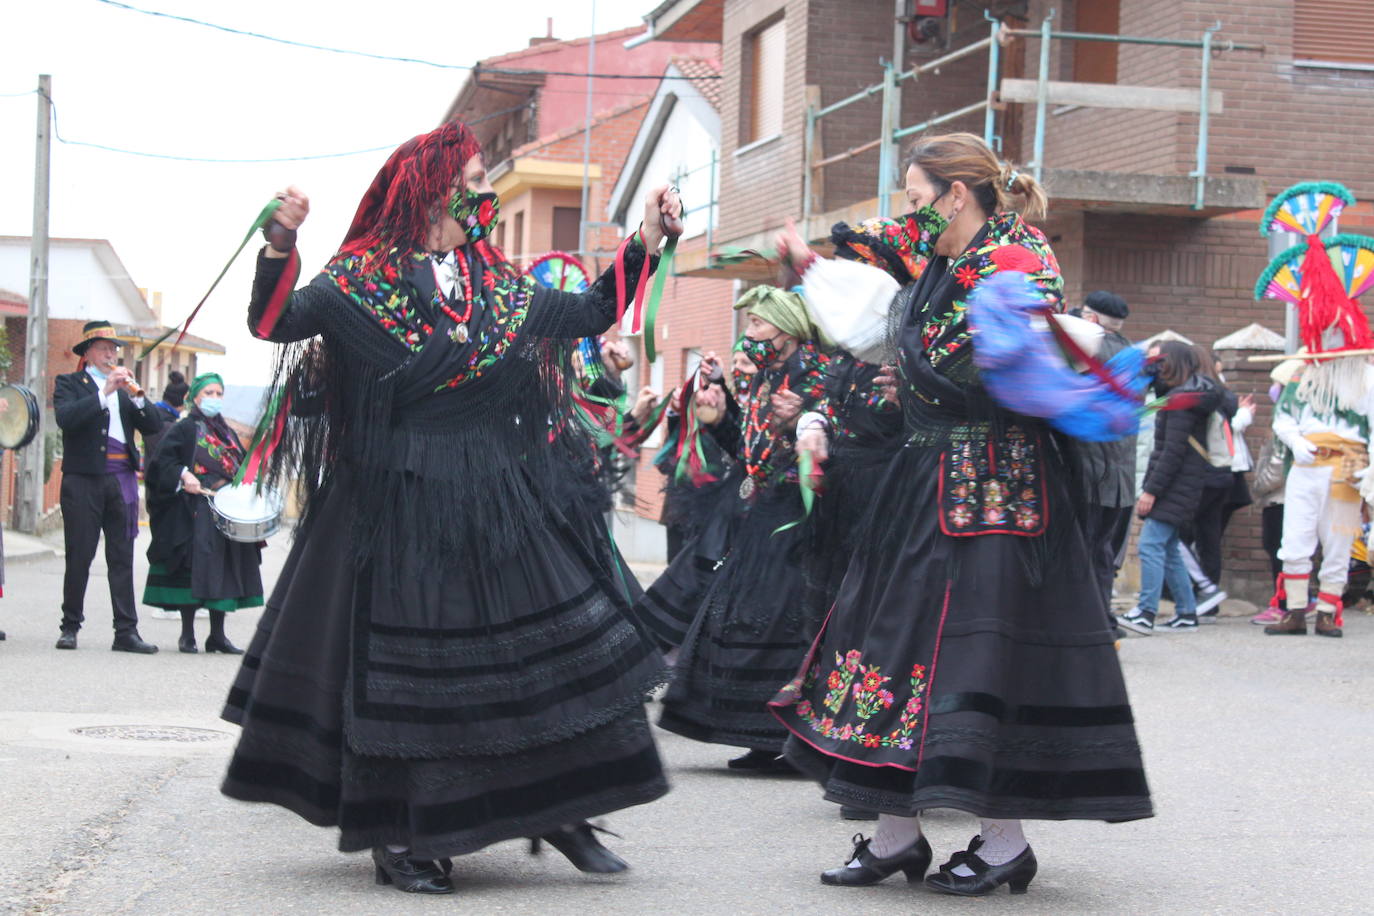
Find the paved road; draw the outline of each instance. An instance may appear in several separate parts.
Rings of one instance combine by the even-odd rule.
[[[729,751],[664,734],[661,746],[675,787],[666,799],[607,819],[625,839],[610,841],[635,867],[622,877],[581,876],[556,854],[531,858],[520,843],[505,843],[457,861],[457,896],[419,899],[373,885],[367,857],[335,852],[334,836],[276,809],[229,802],[216,792],[234,730],[215,717],[236,665],[232,658],[175,653],[176,622],[148,619],[142,634],[164,647],[157,657],[111,654],[103,578],[93,578],[90,620],[77,653],[55,652],[61,559],[41,557],[9,566],[0,618],[0,737],[0,911],[65,914],[485,913],[726,914],[873,912],[912,913],[1368,913],[1374,872],[1374,618],[1351,613],[1346,640],[1267,638],[1237,618],[1198,632],[1128,640],[1122,648],[1159,816],[1134,824],[1036,823],[1028,827],[1042,870],[1027,897],[1000,895],[981,903],[936,896],[898,882],[854,890],[822,887],[816,873],[843,860],[856,825],[844,823],[811,785],[797,779],[742,777],[722,769]],[[938,857],[962,847],[977,826],[956,812],[932,812],[925,823]],[[230,637],[246,644],[257,614],[231,616]],[[281,564],[285,538],[277,538],[266,559],[271,576]],[[178,726],[182,731],[140,731],[119,726]],[[102,738],[72,730],[111,726]],[[145,740],[172,735],[197,741]]]

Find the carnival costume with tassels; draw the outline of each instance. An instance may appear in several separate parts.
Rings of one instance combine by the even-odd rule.
[[[929,206],[905,218],[835,228],[838,260],[815,260],[802,273],[807,300],[849,330],[836,339],[856,352],[880,353],[882,319],[890,312],[890,339],[897,354],[905,440],[878,479],[863,533],[828,619],[799,670],[769,706],[790,732],[786,759],[822,783],[827,800],[906,817],[932,807],[951,807],[991,818],[1130,820],[1152,814],[1132,717],[1100,590],[1082,573],[1085,550],[1075,503],[1079,489],[1069,478],[1069,435],[1106,439],[1134,429],[1139,417],[1140,367],[1089,362],[1088,382],[1051,354],[1056,342],[1073,355],[1076,345],[1031,322],[1059,309],[1061,282],[1055,258],[1043,235],[1012,213],[995,213],[956,258],[932,254],[945,221]]]
[[[1371,421],[1374,417],[1374,368],[1369,365],[1374,339],[1357,297],[1374,285],[1374,239],[1345,234],[1324,240],[1320,234],[1355,198],[1339,184],[1322,182],[1298,184],[1277,196],[1263,216],[1261,234],[1279,230],[1302,233],[1305,241],[1278,255],[1258,281],[1255,295],[1281,299],[1296,307],[1306,363],[1299,377],[1287,384],[1274,410],[1273,432],[1287,446],[1291,463],[1285,482],[1283,534],[1278,556],[1284,566],[1276,587],[1276,601],[1284,605],[1288,616],[1265,632],[1305,634],[1313,553],[1319,544],[1324,558],[1318,574],[1317,631],[1326,635],[1341,636],[1342,596],[1348,575],[1350,550],[1361,528],[1361,501],[1374,495],[1374,482],[1368,474]]]
[[[339,826],[341,850],[403,844],[414,859],[438,859],[515,837],[532,836],[663,795],[667,787],[641,703],[666,674],[660,655],[629,616],[634,587],[601,522],[608,498],[593,475],[594,445],[573,406],[571,356],[576,339],[601,333],[616,319],[618,296],[609,272],[580,295],[542,288],[518,273],[478,230],[487,223],[479,204],[467,225],[469,241],[446,258],[457,288],[435,281],[443,272],[415,242],[425,237],[429,214],[479,147],[465,126],[450,124],[399,147],[373,182],[340,251],[310,284],[293,292],[299,260],[259,257],[248,321],[256,337],[289,344],[279,364],[277,394],[285,412],[270,467],[277,477],[294,477],[306,496],[303,521],[223,714],[244,728],[222,789],[233,798],[280,804],[315,824]],[[647,255],[637,243],[624,256],[636,272]],[[462,225],[464,189],[449,207]]]
[[[780,754],[785,733],[765,707],[778,682],[787,678],[805,652],[824,612],[822,595],[803,564],[799,549],[807,537],[808,518],[801,480],[813,470],[799,466],[791,423],[781,430],[773,428],[771,396],[788,389],[801,397],[801,411],[828,412],[833,359],[820,344],[798,294],[760,285],[746,292],[735,307],[757,315],[800,342],[797,350],[775,367],[777,354],[768,341],[741,341],[759,370],[754,375],[737,377],[736,408],[708,432],[737,460],[721,486],[703,483],[719,496],[719,503],[699,534],[689,542],[637,605],[637,612],[665,647],[680,647],[660,721],[662,727],[697,740]]]

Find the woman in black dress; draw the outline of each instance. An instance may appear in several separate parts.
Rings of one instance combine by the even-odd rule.
[[[177,646],[182,653],[198,652],[193,626],[197,609],[204,607],[210,612],[210,634],[205,643],[206,653],[244,654],[224,634],[225,613],[263,605],[259,544],[230,541],[216,527],[205,496],[232,483],[246,454],[239,439],[220,414],[224,387],[220,375],[211,372],[195,378],[189,389],[192,404],[184,416],[162,434],[144,475],[152,540],[147,553],[150,567],[142,603],[180,612],[183,629]]]
[[[1084,551],[1065,441],[1043,421],[1004,409],[981,387],[966,310],[968,294],[999,271],[1024,272],[1051,310],[1060,306],[1058,266],[1044,236],[1011,209],[1043,210],[1040,185],[998,160],[977,136],[958,134],[918,141],[907,161],[906,189],[914,214],[881,225],[873,234],[874,245],[895,245],[925,262],[902,287],[882,270],[846,261],[817,261],[795,233],[779,241],[804,276],[807,298],[840,288],[850,308],[882,295],[892,300],[906,441],[880,478],[866,529],[868,549],[855,552],[832,612],[796,678],[773,700],[773,710],[790,732],[786,758],[822,783],[828,800],[881,812],[876,836],[859,841],[847,864],[822,874],[826,884],[871,885],[899,870],[918,882],[933,854],[920,831],[919,812],[934,807],[958,808],[983,818],[980,836],[926,881],[933,889],[967,896],[987,893],[1004,883],[1023,892],[1038,867],[1021,831],[1021,818],[1128,820],[1152,814],[1128,700],[1101,596],[1081,571]],[[823,449],[824,438],[812,432],[797,447]],[[846,282],[818,282],[839,270]]]
[[[810,411],[827,410],[830,357],[821,347],[800,295],[769,286],[756,286],[735,305],[749,316],[742,348],[757,369],[736,392],[737,410],[720,412],[712,433],[736,461],[710,520],[641,599],[636,608],[664,647],[679,648],[659,725],[694,740],[747,748],[749,752],[728,761],[732,769],[791,771],[779,759],[786,734],[765,705],[805,652],[824,613],[822,594],[799,561],[806,532],[799,466],[793,448],[796,427]]]
[[[617,872],[627,865],[598,842],[585,819],[658,798],[668,790],[642,704],[666,673],[657,650],[632,622],[626,573],[601,520],[609,500],[594,471],[595,447],[573,406],[571,353],[575,339],[604,332],[617,318],[618,290],[611,270],[582,295],[536,288],[488,240],[498,212],[477,143],[464,124],[451,123],[401,145],[367,191],[341,250],[306,287],[292,291],[300,268],[293,233],[309,208],[302,193],[288,189],[259,259],[248,321],[256,337],[286,343],[276,387],[284,417],[311,399],[315,414],[286,421],[270,466],[275,477],[295,475],[305,498],[304,520],[223,713],[243,730],[222,788],[231,798],[279,804],[317,825],[339,827],[341,850],[371,849],[378,882],[422,893],[451,893],[445,859],[515,837],[543,837],[584,871]],[[661,240],[660,218],[680,215],[680,204],[665,186],[647,202],[644,226],[621,251],[632,279]]]

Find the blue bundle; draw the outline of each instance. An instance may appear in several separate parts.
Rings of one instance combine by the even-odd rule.
[[[979,283],[968,300],[968,322],[975,332],[973,356],[987,390],[1000,404],[1020,414],[1044,418],[1062,432],[1085,441],[1111,441],[1136,433],[1143,410],[1142,401],[1148,379],[1143,373],[1146,357],[1141,349],[1129,346],[1104,364],[1093,360],[1093,372],[1081,375],[1068,366],[1052,331],[1033,328],[1032,318],[1047,311],[1045,296],[1026,274],[1004,270]]]

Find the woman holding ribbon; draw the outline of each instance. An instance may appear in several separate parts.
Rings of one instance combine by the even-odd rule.
[[[659,725],[699,741],[745,747],[749,752],[728,762],[731,769],[790,770],[779,758],[786,735],[765,706],[779,682],[789,676],[806,650],[823,614],[821,595],[798,560],[805,535],[803,485],[812,486],[808,469],[798,465],[793,446],[797,428],[813,421],[827,406],[830,361],[798,293],[759,285],[747,291],[734,307],[749,316],[741,348],[755,372],[737,378],[737,411],[720,411],[716,401],[698,398],[697,410],[715,405],[713,435],[737,459],[712,518],[638,603],[643,619],[665,647],[680,647]]]
[[[198,608],[209,609],[211,632],[205,643],[206,653],[244,654],[225,636],[225,613],[263,605],[263,587],[260,574],[260,545],[230,541],[216,528],[206,496],[232,483],[245,456],[244,448],[221,414],[224,387],[221,375],[209,373],[196,377],[188,390],[192,403],[185,416],[165,431],[151,457],[144,477],[152,538],[147,554],[150,566],[142,603],[181,613],[182,631],[177,647],[184,653],[198,652],[193,625]]]
[[[974,135],[956,134],[919,140],[905,161],[910,216],[834,232],[841,260],[819,260],[794,231],[780,237],[779,246],[802,275],[807,299],[833,315],[890,310],[897,361],[891,390],[903,409],[905,440],[877,480],[862,549],[856,550],[830,615],[800,670],[770,705],[789,732],[785,758],[822,783],[828,800],[880,812],[876,835],[858,840],[848,862],[821,875],[827,885],[869,885],[900,871],[920,882],[933,858],[918,817],[927,808],[956,808],[983,818],[981,833],[926,881],[945,893],[980,896],[1004,884],[1023,892],[1038,868],[1021,828],[1021,818],[1128,820],[1152,814],[1129,704],[1101,596],[1081,570],[1084,551],[1065,436],[1044,420],[1011,410],[990,391],[968,312],[979,291],[1006,273],[1039,315],[1060,310],[1061,279],[1045,236],[1022,219],[1043,212],[1046,196],[1037,181],[1002,162]],[[798,449],[826,448],[822,431],[804,431]]]
[[[265,423],[270,479],[297,478],[304,498],[303,522],[223,714],[243,728],[222,789],[233,798],[279,804],[317,825],[338,827],[343,851],[371,849],[377,882],[417,893],[452,893],[448,858],[515,837],[543,838],[586,872],[615,872],[628,866],[598,842],[587,819],[658,798],[668,790],[642,704],[667,673],[656,649],[632,622],[624,571],[601,522],[608,498],[594,475],[595,447],[573,404],[575,340],[604,332],[617,318],[623,291],[610,271],[581,295],[535,287],[489,240],[499,210],[475,139],[465,124],[449,123],[398,147],[367,190],[340,250],[308,285],[293,291],[299,268],[294,232],[308,213],[308,200],[294,188],[284,193],[258,264],[248,322],[257,337],[285,344],[274,394],[278,417]],[[664,186],[649,195],[642,228],[622,246],[620,258],[632,283],[663,238],[661,220],[681,215],[678,199]],[[302,397],[318,405],[310,416],[292,415]]]

